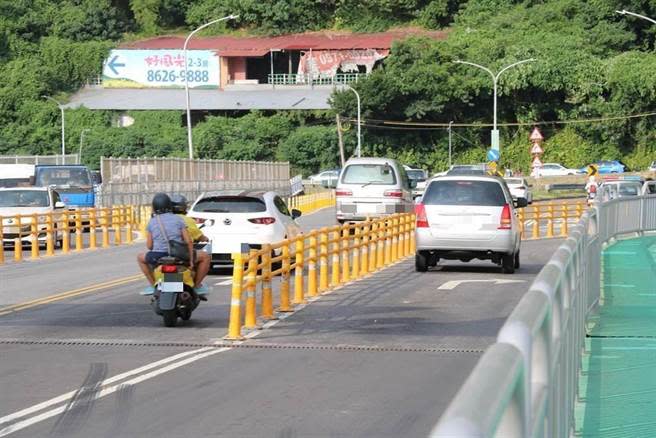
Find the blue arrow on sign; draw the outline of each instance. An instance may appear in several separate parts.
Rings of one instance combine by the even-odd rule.
[[[110,61],[107,65],[112,70],[115,75],[119,74],[117,70],[115,69],[118,67],[125,67],[126,63],[120,63],[116,62],[119,55],[115,55]]]
[[[487,152],[487,160],[490,161],[498,161],[500,157],[500,153],[498,149],[489,149]]]

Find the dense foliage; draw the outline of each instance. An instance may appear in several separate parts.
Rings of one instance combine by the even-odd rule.
[[[383,125],[377,121],[455,123],[452,138],[454,161],[483,161],[490,140],[489,131],[492,117],[492,80],[486,72],[452,62],[459,59],[489,66],[494,72],[518,60],[534,57],[537,61],[505,71],[499,82],[498,116],[502,135],[502,164],[527,171],[529,164],[528,135],[534,123],[586,119],[612,119],[598,122],[542,124],[541,129],[547,138],[544,159],[576,167],[598,158],[623,159],[630,167],[643,168],[656,157],[655,117],[616,117],[651,112],[656,100],[656,57],[653,53],[656,28],[650,22],[614,13],[622,8],[649,16],[656,16],[656,1],[564,0],[395,0],[153,0],[0,0],[0,154],[59,152],[60,116],[58,107],[44,95],[64,101],[89,78],[97,74],[108,50],[124,38],[132,39],[186,29],[223,14],[239,14],[239,19],[214,28],[215,32],[274,34],[326,29],[376,31],[406,25],[431,29],[449,28],[448,39],[441,41],[418,37],[397,43],[381,67],[357,85],[363,105],[365,153],[392,155],[408,163],[438,170],[447,166],[449,136],[444,126]],[[235,112],[210,115],[193,127],[199,157],[239,159],[287,159],[305,173],[338,165],[337,138],[334,112]],[[127,128],[117,128],[115,112],[66,110],[67,148],[71,153],[82,148],[85,162],[97,167],[99,156],[186,155],[186,137],[183,113],[172,111],[130,113],[137,123]],[[346,119],[344,136],[348,153],[355,145],[355,98],[349,91],[334,94],[333,108]]]

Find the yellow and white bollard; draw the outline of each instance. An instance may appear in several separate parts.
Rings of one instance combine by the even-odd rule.
[[[243,339],[241,335],[241,303],[243,280],[243,255],[238,253],[232,255],[233,263],[233,267],[232,288],[230,308],[229,327],[228,335],[223,339],[232,340],[239,340]]]
[[[308,296],[313,297],[317,296],[318,291],[317,286],[317,272],[316,268],[317,258],[317,242],[316,231],[312,231],[309,236],[309,244],[308,267],[307,273],[308,279]]]
[[[295,239],[295,267],[294,290],[294,297],[293,304],[305,304],[304,287],[304,277],[303,273],[304,263],[304,245],[305,236],[302,234]]]
[[[342,258],[341,256],[342,271],[341,282],[344,283],[348,282],[350,279],[350,257],[349,250],[350,226],[345,224],[342,228],[341,244],[342,248]]]
[[[269,320],[275,319],[273,311],[273,298],[271,282],[271,274],[272,270],[271,257],[272,252],[271,245],[263,245],[262,264],[262,301],[261,308],[262,317]]]
[[[325,291],[329,288],[328,275],[329,270],[328,261],[328,232],[327,228],[323,228],[320,230],[320,234],[319,265],[319,294]]]
[[[290,283],[291,267],[290,258],[289,241],[286,241],[282,247],[282,269],[280,287],[280,305],[278,309],[279,312],[293,312],[290,301]]]
[[[255,250],[251,250],[248,256],[248,268],[246,272],[246,300],[245,317],[244,328],[253,329],[257,327],[256,308],[256,287],[257,261],[257,257],[254,256]]]
[[[38,224],[38,218],[36,214],[31,215],[30,245],[31,243],[31,259],[38,259],[39,257]]]
[[[340,233],[339,229],[331,232],[333,242],[332,247],[332,255],[331,278],[331,287],[334,287],[340,284]]]

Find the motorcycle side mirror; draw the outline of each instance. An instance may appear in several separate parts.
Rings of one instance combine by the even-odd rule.
[[[296,209],[292,209],[291,214],[292,219],[297,219],[295,218],[301,217],[302,213],[300,210]]]

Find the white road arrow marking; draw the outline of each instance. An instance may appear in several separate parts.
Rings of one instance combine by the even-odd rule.
[[[482,280],[457,280],[449,281],[441,285],[437,290],[452,290],[461,284],[466,283],[476,283],[491,282],[495,284],[495,285],[504,284],[519,283],[526,282],[526,280],[497,279],[484,279],[486,280],[480,279]]]

